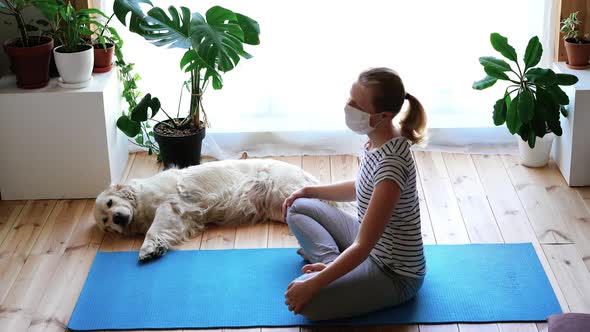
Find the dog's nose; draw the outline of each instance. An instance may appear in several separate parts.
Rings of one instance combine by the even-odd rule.
[[[129,218],[125,215],[121,213],[118,212],[113,215],[113,223],[119,225],[124,225],[127,223],[128,219]]]

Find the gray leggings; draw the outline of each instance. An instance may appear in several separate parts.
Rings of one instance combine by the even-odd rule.
[[[304,308],[301,314],[311,320],[323,320],[353,317],[402,303],[414,297],[422,285],[424,278],[413,278],[399,275],[392,277],[385,273],[372,258],[368,258],[353,270],[320,290]],[[326,264],[332,262],[343,251],[353,243],[359,230],[359,223],[355,218],[330,205],[317,200],[307,199],[302,198],[295,201],[288,211],[287,222],[290,229],[298,240],[304,251],[307,259],[312,263],[321,262]],[[299,280],[304,280],[312,277],[319,272],[300,275]]]

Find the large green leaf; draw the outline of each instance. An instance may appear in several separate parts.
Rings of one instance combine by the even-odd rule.
[[[244,33],[244,40],[243,38],[244,43],[252,45],[256,45],[260,44],[259,36],[260,32],[260,28],[258,22],[242,14],[235,13],[239,25]]]
[[[222,84],[222,79],[220,73],[203,60],[194,49],[190,49],[185,52],[180,62],[180,68],[186,72],[189,72],[195,70],[200,71],[201,69],[205,69],[205,73],[204,80],[212,79],[212,85],[214,89],[221,89],[223,85]]]
[[[484,67],[484,70],[486,73],[488,75],[495,78],[505,80],[509,80],[509,77],[503,71],[499,70],[495,67]]]
[[[512,101],[507,111],[506,122],[508,128],[511,134],[516,134],[522,125],[522,121],[521,123],[518,113],[518,109],[519,99],[520,95],[517,95]]]
[[[191,13],[189,9],[185,7],[180,7],[180,13],[173,5],[168,8],[169,15],[162,9],[158,7],[154,7],[148,12],[146,17],[140,26],[144,30],[143,37],[157,46],[166,46],[172,48],[180,48],[187,49],[191,47]]]
[[[121,23],[125,26],[127,26],[126,18],[129,13],[132,13],[129,22],[129,29],[131,32],[140,33],[138,34],[146,33],[140,28],[140,23],[144,21],[145,14],[144,13],[140,6],[141,3],[147,4],[153,7],[153,3],[149,0],[114,0],[113,7],[113,11],[115,15]]]
[[[569,98],[565,92],[557,85],[551,85],[549,86],[545,86],[545,90],[550,94],[552,98],[557,104],[564,105],[569,105]]]
[[[493,77],[489,76],[486,76],[484,79],[477,81],[473,83],[472,88],[478,90],[482,90],[490,87],[494,85],[497,81],[497,79]]]
[[[536,137],[535,131],[531,128],[529,128],[529,137],[527,141],[530,148],[532,149],[535,147]]]
[[[152,98],[150,93],[147,93],[141,100],[131,112],[131,120],[139,122],[147,121],[149,118],[153,118],[160,108],[160,103],[158,98]],[[151,116],[148,116],[148,109],[152,109],[152,113]]]
[[[525,75],[527,80],[535,84],[552,85],[556,83],[557,79],[557,75],[550,69],[535,68],[531,68]]]
[[[543,51],[542,46],[537,36],[535,36],[530,39],[526,49],[524,58],[525,66],[525,72],[529,68],[531,68],[538,64],[541,58]]]
[[[219,6],[216,6],[209,9],[206,14],[207,20],[199,15],[194,15],[192,22],[192,45],[199,55],[209,66],[224,72],[232,70],[240,62],[240,57],[248,58],[252,57],[243,50],[244,33],[238,24],[236,15],[231,11]]]
[[[545,107],[537,98],[537,102],[535,104],[535,109],[534,116],[530,123],[531,127],[535,133],[535,136],[542,137],[546,134],[547,128],[545,121],[545,115],[544,117],[545,112],[544,107]]]
[[[126,115],[122,115],[117,121],[117,127],[124,133],[129,137],[134,137],[140,133],[141,132],[141,128],[140,123],[132,120],[128,117]]]
[[[568,74],[563,74],[559,73],[557,74],[556,75],[556,79],[557,85],[566,86],[572,85],[578,82],[578,78],[574,75]]]
[[[560,123],[560,106],[553,98],[550,93],[543,88],[539,87],[536,92],[537,98],[537,103],[539,108],[542,112],[543,117],[547,124],[547,127],[554,133],[559,136],[562,134],[562,129]]]
[[[517,62],[517,56],[516,52],[514,48],[508,44],[508,41],[506,37],[504,37],[498,33],[491,33],[490,40],[492,45],[495,50],[499,52],[505,57],[513,61]]]
[[[494,125],[499,126],[505,123],[506,119],[506,115],[507,111],[506,102],[504,98],[498,99],[494,106],[493,117]]]
[[[518,99],[518,104],[517,108],[519,117],[521,122],[525,123],[529,123],[532,119],[534,115],[534,101],[532,93],[528,90],[524,90],[519,94]]]
[[[511,71],[511,68],[509,64],[503,60],[493,57],[488,56],[484,57],[480,57],[479,60],[480,64],[485,67],[492,67],[498,70],[503,72],[507,71]]]

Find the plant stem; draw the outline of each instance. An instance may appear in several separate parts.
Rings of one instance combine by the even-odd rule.
[[[202,95],[202,91],[200,88],[200,77],[199,73],[200,69],[197,67],[191,71],[191,99],[189,116],[192,120],[196,128],[200,128],[200,118],[199,120],[200,112],[200,106]]]
[[[23,19],[21,11],[14,6],[11,1],[5,1],[5,2],[11,11],[12,10],[14,16],[17,22],[17,27],[18,27],[21,40],[24,47],[29,47],[28,34],[27,30],[26,29],[24,19]]]
[[[101,33],[100,36],[102,37],[105,31],[106,29],[107,31],[107,27],[109,23],[115,14],[113,13],[109,18],[106,23],[105,22],[104,28]]]
[[[160,111],[161,109],[164,113],[170,120],[174,125],[176,127],[177,124],[176,123],[175,119],[170,116],[162,107],[160,107]]]

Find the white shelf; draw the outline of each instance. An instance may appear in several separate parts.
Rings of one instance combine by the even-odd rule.
[[[128,154],[127,138],[116,128],[116,121],[121,112],[121,100],[120,85],[115,71],[103,74],[95,74],[91,86],[81,89],[63,89],[57,85],[57,80],[53,78],[47,87],[34,90],[25,90],[16,88],[14,76],[10,76],[0,79],[0,191],[4,200],[29,199],[93,198],[111,183],[118,182],[127,162]]]
[[[558,73],[563,73],[576,75],[579,80],[574,86],[562,87],[568,95],[570,100],[569,109],[569,113],[567,118],[561,117],[561,124],[564,134],[556,139],[552,155],[567,183],[571,186],[590,186],[590,149],[588,143],[590,140],[590,69],[580,70],[575,70],[568,68],[564,62],[554,63],[553,69]]]

